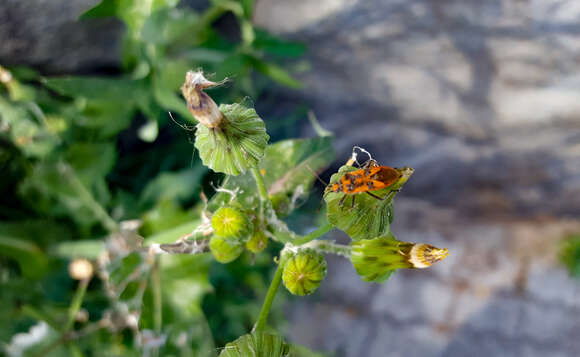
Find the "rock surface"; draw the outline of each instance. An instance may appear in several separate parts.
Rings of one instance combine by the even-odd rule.
[[[57,1],[49,0],[2,0],[0,4],[0,63],[8,66],[21,65],[31,66],[42,71],[43,74],[57,74],[105,71],[118,67],[120,55],[120,38],[122,31],[121,24],[111,19],[95,19],[78,21],[78,17],[84,12],[96,4],[98,0]]]
[[[308,102],[324,127],[336,133],[339,156],[346,160],[353,145],[363,146],[385,165],[414,167],[416,172],[397,199],[393,231],[402,240],[429,243],[450,248],[450,257],[428,271],[400,271],[382,286],[362,283],[347,260],[331,259],[328,280],[321,285],[320,296],[297,301],[288,312],[292,340],[342,356],[580,356],[580,320],[570,317],[580,313],[579,282],[571,280],[555,261],[557,244],[565,235],[580,229],[580,87],[580,4],[573,1],[521,1],[325,0],[320,2],[271,0],[258,2],[255,22],[269,29],[308,44],[311,70],[298,75],[306,87],[302,93],[284,93],[287,102]]]

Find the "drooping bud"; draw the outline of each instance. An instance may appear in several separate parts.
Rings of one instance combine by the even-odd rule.
[[[290,258],[289,258],[284,267],[282,277],[284,285],[292,294],[302,296],[311,294],[317,289],[324,278],[327,270],[327,266],[323,255],[311,249],[305,249],[300,251]]]
[[[396,240],[392,234],[386,236],[362,240],[351,243],[351,261],[357,272],[361,276],[364,281],[375,282],[384,282],[395,270],[405,268],[426,268],[438,261],[445,259],[448,254],[448,250],[437,248],[428,244],[403,242]]]
[[[261,252],[262,251],[267,247],[268,243],[268,238],[264,232],[262,231],[257,231],[252,234],[252,235],[249,240],[245,243],[246,248],[250,251],[256,254]]]
[[[182,94],[186,100],[188,109],[195,119],[196,119],[205,126],[209,128],[215,128],[219,126],[223,118],[223,114],[219,110],[217,105],[210,96],[203,92],[203,89],[213,87],[221,84],[222,83],[213,82],[206,79],[201,71],[188,71],[186,75],[186,79],[181,88]]]
[[[237,208],[233,207],[220,207],[213,215],[211,221],[212,228],[217,235],[226,239],[236,240],[248,236],[251,225],[250,221],[244,212]]]
[[[217,261],[224,264],[228,263],[236,259],[241,255],[243,251],[243,247],[240,243],[234,242],[218,236],[213,236],[210,240],[209,246],[210,250]]]

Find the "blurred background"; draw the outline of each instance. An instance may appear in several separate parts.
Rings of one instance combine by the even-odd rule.
[[[396,200],[393,231],[399,239],[450,248],[450,257],[426,271],[400,271],[382,285],[363,283],[347,260],[329,257],[328,276],[314,296],[297,299],[279,293],[273,320],[291,341],[336,356],[580,356],[580,282],[574,279],[580,272],[580,3],[569,0],[436,0],[338,0],[156,1],[148,9],[133,1],[4,0],[0,5],[0,63],[13,74],[0,98],[1,138],[0,256],[1,274],[0,340],[10,355],[20,355],[13,337],[42,321],[53,321],[66,312],[75,290],[65,264],[80,251],[67,249],[68,241],[97,242],[120,220],[141,219],[141,235],[172,240],[198,216],[199,191],[212,192],[209,183],[220,179],[202,166],[191,145],[191,134],[168,120],[168,109],[183,123],[188,114],[177,91],[187,69],[201,67],[217,80],[230,76],[230,84],[209,93],[221,104],[245,99],[264,118],[272,140],[316,135],[306,118],[311,110],[323,127],[335,133],[336,161],[323,178],[346,161],[354,144],[367,148],[382,165],[415,167],[415,173]],[[179,356],[181,331],[187,332],[196,356],[247,332],[258,312],[271,272],[270,256],[258,257],[253,267],[249,255],[229,265],[176,259],[164,281],[164,293],[176,297],[164,299],[164,324]],[[80,349],[98,345],[102,355],[129,355],[132,346],[120,333],[83,338]],[[99,321],[109,303],[99,282],[92,281],[85,301],[89,321]],[[294,218],[295,222],[321,210],[321,188]],[[154,330],[154,319],[145,302],[141,318]],[[335,231],[330,238],[346,242],[346,235]],[[153,293],[148,287],[141,296],[146,303]],[[94,252],[99,247],[87,243],[85,251]]]

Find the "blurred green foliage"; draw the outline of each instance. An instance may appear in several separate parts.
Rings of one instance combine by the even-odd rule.
[[[139,313],[139,329],[159,332],[153,305],[160,289],[162,296],[163,355],[190,356],[216,355],[215,347],[246,333],[259,308],[272,267],[269,255],[263,254],[250,265],[251,256],[247,255],[230,266],[216,265],[208,255],[190,256],[165,256],[157,263],[148,262],[147,255],[109,246],[118,256],[100,273],[109,276],[108,284],[96,278],[90,284],[83,305],[89,316],[76,322],[75,331],[83,331],[78,336],[65,329],[69,306],[77,285],[67,274],[67,262],[72,258],[83,256],[95,259],[104,248],[103,238],[119,230],[122,221],[138,219],[143,222],[138,233],[157,243],[170,242],[191,231],[199,222],[199,194],[210,179],[188,140],[188,132],[171,121],[167,112],[171,111],[178,122],[194,122],[178,92],[187,70],[201,66],[217,78],[234,77],[232,82],[211,92],[217,102],[232,103],[249,96],[256,99],[272,81],[294,89],[301,86],[284,68],[285,60],[299,58],[305,52],[302,45],[282,40],[252,26],[253,0],[211,1],[208,8],[200,12],[179,5],[177,0],[105,0],[84,14],[82,18],[115,16],[125,23],[121,75],[113,77],[70,77],[46,78],[27,68],[9,68],[0,84],[0,245],[0,347],[17,356],[19,347],[12,338],[15,334],[41,331],[43,338],[26,350],[29,355],[58,356],[140,356],[157,347],[155,338],[137,341],[132,333],[131,313]],[[308,158],[305,153],[319,152],[323,144],[313,141],[303,148],[298,142],[279,145],[295,146],[293,161],[307,163],[315,170],[332,157]],[[287,168],[280,168],[275,184],[277,194],[289,194],[288,187],[298,184],[280,175]],[[221,19],[234,16],[235,26],[218,26]],[[99,321],[109,321],[109,326],[98,325]]]
[[[576,234],[568,237],[562,242],[560,250],[560,260],[562,263],[568,270],[572,276],[576,277],[580,277],[580,235]]]

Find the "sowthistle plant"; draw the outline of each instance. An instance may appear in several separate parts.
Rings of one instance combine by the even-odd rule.
[[[289,140],[268,145],[269,138],[263,122],[254,109],[238,104],[217,105],[204,90],[221,84],[206,79],[201,71],[189,71],[182,89],[189,110],[196,121],[195,145],[205,165],[214,171],[226,174],[226,179],[202,213],[202,224],[178,244],[206,245],[218,262],[225,264],[238,258],[245,249],[257,255],[267,246],[270,239],[284,245],[275,260],[277,268],[252,331],[225,346],[219,356],[288,356],[292,354],[291,346],[268,329],[268,317],[274,298],[282,283],[291,294],[302,296],[311,294],[320,286],[326,274],[325,254],[336,254],[350,260],[363,280],[369,282],[384,282],[395,270],[407,268],[426,268],[447,256],[448,249],[440,249],[428,244],[417,244],[397,240],[389,228],[393,220],[394,198],[413,173],[412,168],[395,169],[380,165],[369,156],[367,163],[357,167],[360,148],[355,147],[352,157],[332,176],[324,196],[327,210],[326,222],[308,234],[302,235],[290,229],[282,219],[295,209],[297,198],[307,195],[316,175],[314,171],[324,168],[332,158],[332,137],[325,131],[319,130],[320,137],[306,140]],[[350,246],[320,239],[335,228],[345,231],[351,239]],[[159,245],[160,251],[168,251],[170,245]]]

